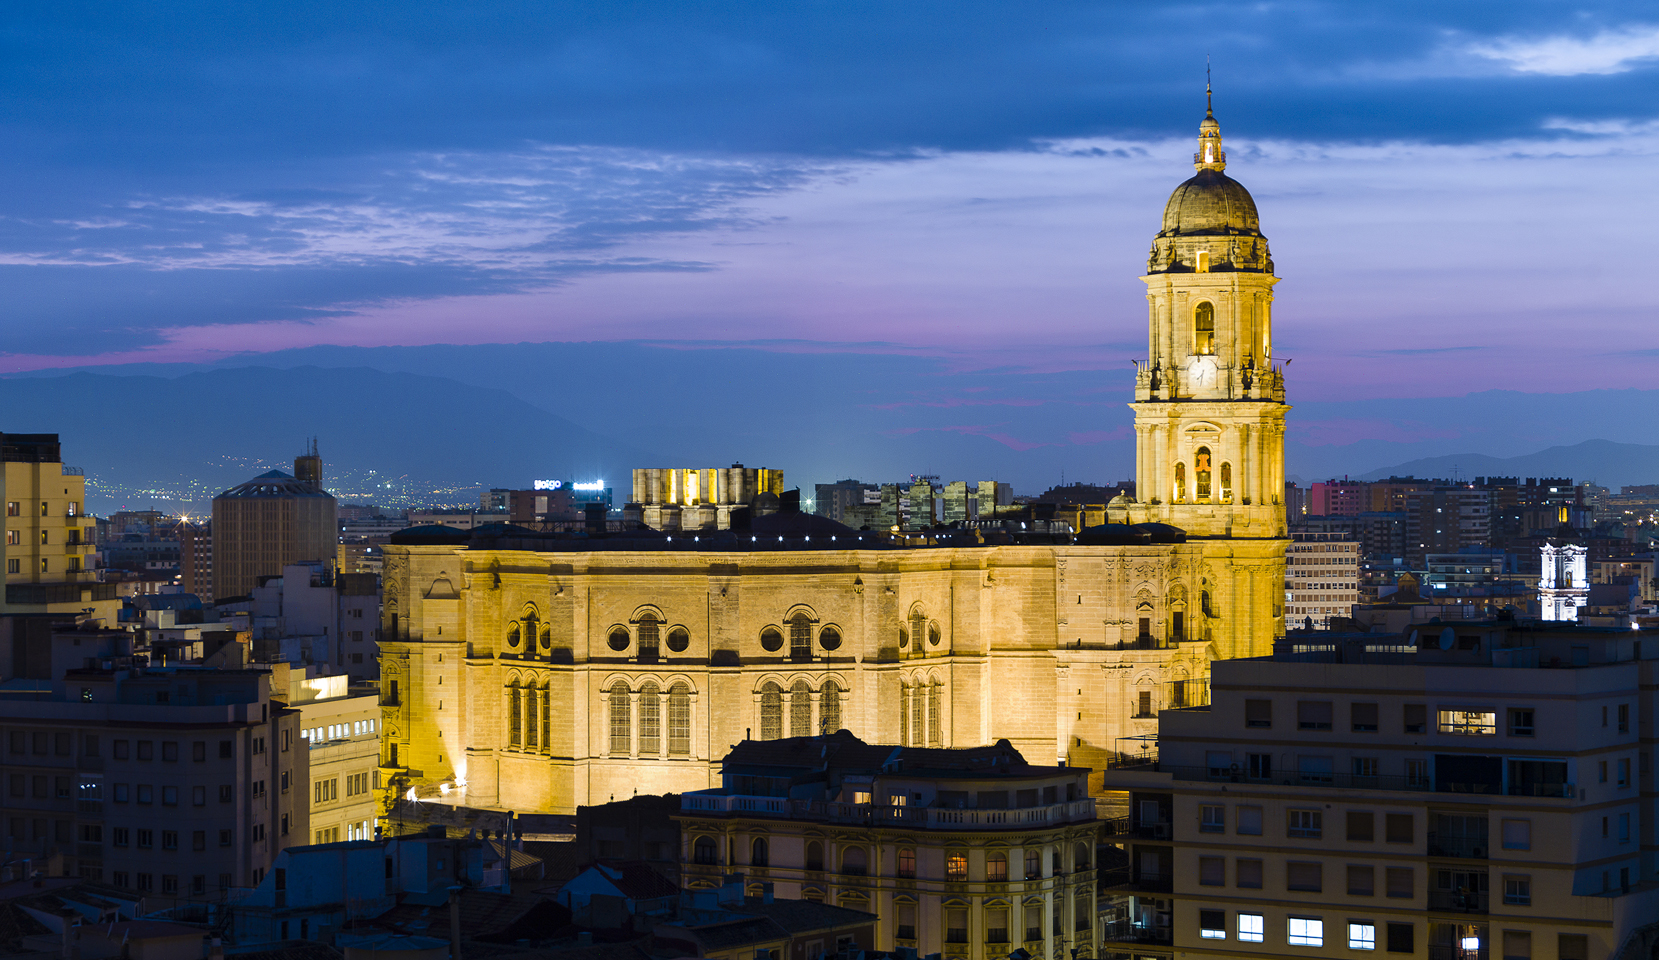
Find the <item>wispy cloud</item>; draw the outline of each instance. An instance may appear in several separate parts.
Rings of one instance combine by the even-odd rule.
[[[1556,35],[1541,37],[1506,36],[1494,40],[1469,44],[1466,49],[1469,53],[1505,64],[1514,72],[1551,76],[1609,75],[1630,71],[1659,56],[1659,25],[1635,24],[1616,29],[1603,30],[1591,36]]]

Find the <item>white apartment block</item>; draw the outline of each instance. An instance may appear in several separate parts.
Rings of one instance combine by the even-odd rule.
[[[1652,753],[1659,632],[1499,620],[1422,625],[1405,635],[1342,634],[1320,644],[1281,643],[1274,656],[1215,662],[1210,707],[1161,712],[1158,758],[1126,760],[1105,775],[1107,788],[1128,793],[1131,815],[1111,825],[1128,858],[1108,893],[1104,956],[1356,957],[1373,953],[1447,960],[1604,960],[1620,956],[1649,956],[1659,938]]]
[[[1285,585],[1286,627],[1292,630],[1304,628],[1310,623],[1314,629],[1328,629],[1331,617],[1351,617],[1353,608],[1359,601],[1360,543],[1341,533],[1292,532],[1292,544],[1286,548]]]

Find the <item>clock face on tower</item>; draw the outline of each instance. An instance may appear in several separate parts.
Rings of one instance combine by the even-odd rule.
[[[1206,388],[1216,386],[1218,375],[1215,357],[1208,355],[1200,355],[1191,357],[1188,367],[1188,386],[1192,388]]]

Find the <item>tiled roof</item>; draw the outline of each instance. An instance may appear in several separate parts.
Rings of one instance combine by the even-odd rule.
[[[815,931],[843,928],[875,922],[879,918],[873,913],[802,899],[775,899],[768,904],[760,898],[747,898],[739,910],[745,913],[765,916],[791,935],[798,935]]]
[[[676,896],[679,892],[678,886],[663,877],[644,861],[599,861],[595,865],[625,897],[634,900],[657,899]]]

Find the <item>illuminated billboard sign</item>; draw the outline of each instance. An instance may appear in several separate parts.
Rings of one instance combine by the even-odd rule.
[[[605,489],[603,480],[586,483],[572,483],[572,490],[587,492],[599,492]]]
[[[545,490],[559,490],[565,485],[563,480],[537,480],[533,481],[533,489],[538,491]]]

